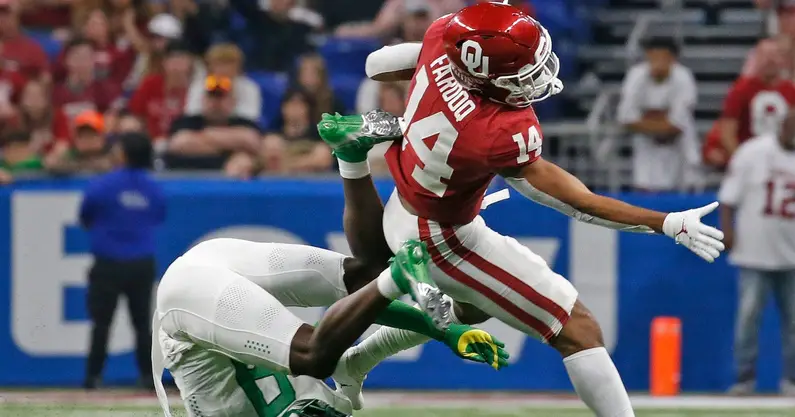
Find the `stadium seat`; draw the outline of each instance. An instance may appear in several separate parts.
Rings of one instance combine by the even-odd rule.
[[[365,73],[365,64],[367,56],[373,51],[381,47],[381,43],[374,39],[347,39],[327,38],[325,42],[319,47],[319,51],[326,61],[329,73],[333,75],[348,74],[358,74],[363,77]]]
[[[262,118],[260,122],[265,129],[269,128],[271,123],[279,117],[281,101],[288,84],[288,79],[286,75],[282,73],[278,73],[261,71],[251,72],[247,74],[260,87],[262,98]]]

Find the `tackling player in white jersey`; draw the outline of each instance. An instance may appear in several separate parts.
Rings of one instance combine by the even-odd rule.
[[[358,392],[351,400],[329,388],[320,380],[332,376],[340,356],[374,322],[413,331],[384,327],[346,354],[346,371],[352,367],[368,370],[388,356],[433,338],[444,342],[462,358],[487,363],[497,369],[506,364],[507,354],[488,333],[470,327],[444,323],[444,330],[437,329],[438,321],[407,305],[381,294],[374,275],[387,264],[374,265],[327,250],[298,245],[253,242],[235,239],[215,239],[198,244],[170,265],[159,285],[153,327],[153,372],[159,399],[167,417],[170,413],[160,378],[163,367],[170,369],[190,417],[230,416],[277,417],[294,413],[303,416],[327,416],[348,415],[362,403]],[[422,243],[406,242],[387,271],[393,285],[416,298],[414,291],[429,293],[436,291],[424,278],[427,274],[427,253]],[[305,323],[288,311],[286,306],[316,307],[331,306],[316,328]]]
[[[558,64],[548,32],[536,21],[511,5],[483,2],[437,20],[428,28],[421,45],[406,44],[383,48],[367,57],[367,75],[378,81],[412,80],[402,126],[381,111],[363,117],[327,116],[319,126],[323,139],[335,150],[346,190],[346,209],[359,210],[359,216],[349,216],[361,234],[371,234],[381,220],[387,245],[394,251],[405,240],[418,238],[428,245],[432,260],[430,273],[439,288],[456,300],[455,318],[471,324],[492,316],[554,347],[560,354],[578,396],[599,416],[634,416],[627,392],[603,342],[600,327],[586,307],[578,299],[578,292],[568,280],[553,271],[542,258],[517,242],[490,229],[478,214],[488,185],[496,175],[503,176],[512,187],[524,196],[586,222],[620,230],[665,234],[711,263],[723,251],[722,232],[701,222],[701,217],[715,209],[717,203],[684,212],[663,213],[641,208],[590,192],[578,179],[541,157],[542,131],[531,105],[562,90],[562,83],[557,78]],[[397,187],[383,210],[370,180],[365,152],[374,141],[397,133],[385,157]],[[366,221],[361,213],[374,217]]]

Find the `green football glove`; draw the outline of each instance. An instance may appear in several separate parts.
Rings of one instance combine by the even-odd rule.
[[[456,355],[464,359],[476,362],[487,363],[496,370],[498,370],[508,365],[508,359],[510,355],[503,349],[505,345],[487,332],[467,325],[452,324],[445,330],[444,342]]]

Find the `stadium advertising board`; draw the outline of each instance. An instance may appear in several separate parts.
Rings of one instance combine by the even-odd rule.
[[[482,215],[495,230],[515,237],[550,262],[555,270],[574,281],[584,301],[603,325],[606,342],[629,390],[646,390],[648,386],[649,326],[655,316],[677,316],[683,322],[682,389],[693,391],[724,390],[732,381],[732,341],[736,299],[736,273],[722,259],[709,265],[665,237],[619,233],[571,221],[560,214],[527,201],[514,193],[509,200],[492,205]],[[66,181],[34,181],[0,189],[0,287],[0,386],[79,385],[83,377],[90,328],[85,307],[86,272],[90,262],[86,236],[76,222],[82,180]],[[343,204],[342,190],[338,181],[272,179],[246,183],[203,180],[164,180],[170,216],[159,234],[158,260],[161,274],[170,261],[197,242],[213,237],[230,236],[254,240],[310,244],[346,253],[348,249],[341,227]],[[443,345],[433,343],[404,352],[381,365],[368,377],[369,388],[434,389],[565,390],[571,387],[557,353],[498,322],[490,321],[483,326],[507,344],[513,365],[499,373],[483,365],[466,363],[448,353]],[[132,383],[135,378],[133,339],[123,301],[115,317],[106,376],[108,383]],[[760,384],[764,389],[775,389],[779,375],[780,353],[776,319],[769,306],[761,331]],[[634,203],[666,211],[701,206],[715,196],[621,196]],[[309,309],[296,312],[304,319],[313,323],[323,310]],[[382,197],[392,191],[390,182],[378,183]],[[716,224],[714,213],[706,222]]]

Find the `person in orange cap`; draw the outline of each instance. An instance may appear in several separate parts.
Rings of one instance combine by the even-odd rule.
[[[73,119],[72,124],[74,128],[74,139],[70,146],[55,150],[45,158],[45,166],[50,172],[58,174],[66,174],[80,172],[104,172],[109,170],[112,166],[105,134],[105,126],[104,117],[99,113],[93,110],[87,110],[80,113]]]

